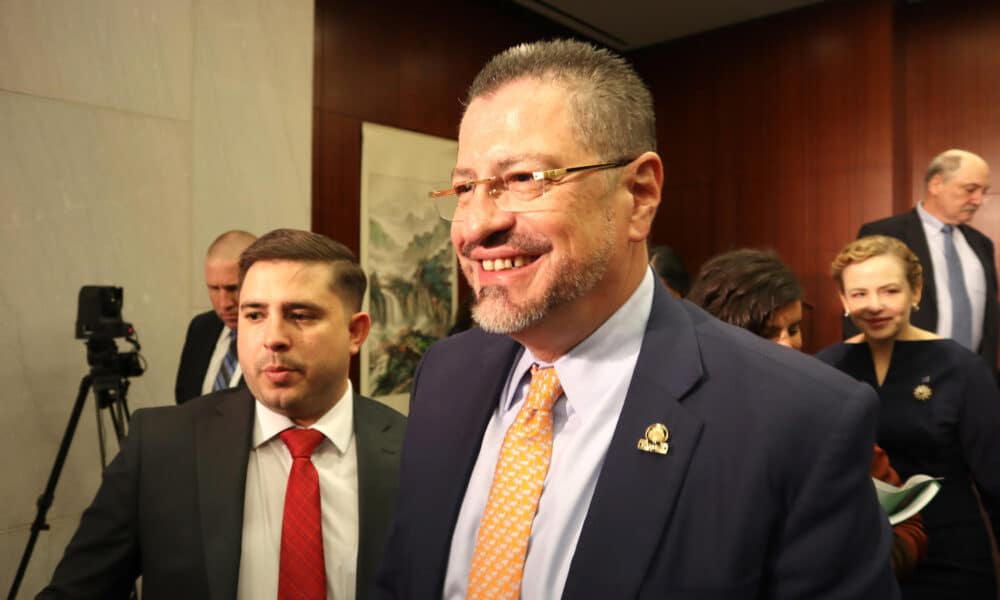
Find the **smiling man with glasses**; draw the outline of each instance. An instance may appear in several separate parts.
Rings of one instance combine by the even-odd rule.
[[[479,327],[430,347],[416,373],[401,471],[400,498],[377,587],[382,598],[812,598],[897,598],[898,591],[889,566],[890,530],[867,478],[878,405],[873,392],[815,361],[739,332],[669,294],[648,267],[647,240],[660,199],[664,168],[657,153],[652,94],[622,57],[585,43],[562,40],[516,46],[494,57],[478,75],[468,94],[450,187],[430,193],[442,218],[450,222],[452,243],[475,298],[473,316]]]

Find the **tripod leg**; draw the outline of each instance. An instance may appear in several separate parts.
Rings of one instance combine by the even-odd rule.
[[[128,386],[127,380],[121,380],[119,383],[119,392],[114,401],[108,407],[119,448],[127,434],[127,430],[128,416],[126,395]]]
[[[9,599],[13,600],[16,596],[39,534],[43,530],[48,530],[49,526],[46,522],[46,516],[54,498],[54,492],[72,441],[88,392],[91,387],[91,378],[88,374],[82,378],[74,405],[45,489],[37,501],[37,512],[26,547],[9,593]]]

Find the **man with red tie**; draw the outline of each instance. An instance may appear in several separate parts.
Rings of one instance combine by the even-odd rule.
[[[346,247],[319,234],[283,229],[261,236],[240,257],[239,359],[248,387],[216,392],[184,404],[136,411],[123,449],[107,469],[94,503],[88,508],[49,585],[38,598],[126,598],[137,576],[142,576],[143,598],[325,599],[365,598],[378,562],[395,493],[399,453],[405,419],[390,408],[354,393],[348,378],[349,362],[369,333],[369,314],[360,311],[367,278]]]

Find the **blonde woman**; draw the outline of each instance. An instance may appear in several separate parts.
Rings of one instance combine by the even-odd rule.
[[[877,442],[891,455],[894,467],[904,479],[919,472],[943,478],[941,492],[922,512],[929,543],[929,556],[918,565],[912,577],[901,584],[904,599],[929,599],[996,600],[996,586],[988,529],[1000,535],[1000,395],[989,367],[977,355],[954,342],[912,325],[910,313],[919,309],[922,285],[922,267],[913,252],[899,240],[883,236],[868,236],[847,244],[833,261],[831,270],[847,315],[861,333],[820,352],[818,358],[872,386],[880,393],[881,411]],[[984,522],[976,497],[978,493],[993,524]]]

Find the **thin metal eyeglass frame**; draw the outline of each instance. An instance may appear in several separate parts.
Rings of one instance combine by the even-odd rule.
[[[618,168],[626,166],[635,160],[634,158],[604,163],[571,167],[567,167],[530,172],[534,181],[552,181],[572,173]],[[463,181],[449,188],[429,192],[428,197],[436,199],[452,195],[458,196],[457,187],[462,186],[472,186],[472,192],[479,184],[490,183],[502,180],[502,176],[494,176],[480,179]],[[495,200],[501,195],[503,190],[496,190],[502,192],[497,194],[490,190],[490,195]],[[441,218],[448,221],[454,221],[454,217],[447,217],[440,214]],[[501,207],[502,210],[508,210]]]

